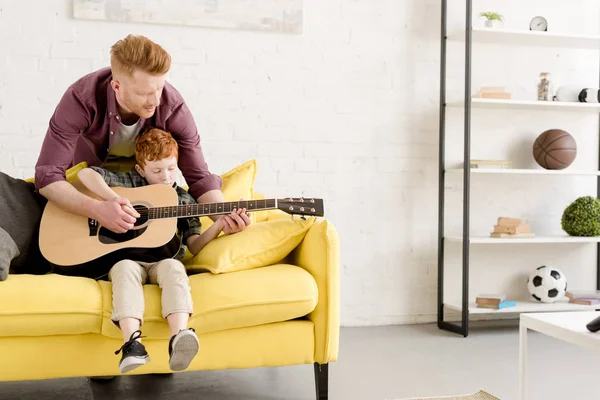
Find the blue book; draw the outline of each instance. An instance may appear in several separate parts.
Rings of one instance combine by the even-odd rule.
[[[507,308],[516,306],[516,301],[515,301],[506,300],[500,303],[499,302],[498,309],[500,309]]]
[[[479,309],[480,308],[501,309],[512,307],[516,306],[516,301],[506,300],[505,300],[497,304],[478,304]]]

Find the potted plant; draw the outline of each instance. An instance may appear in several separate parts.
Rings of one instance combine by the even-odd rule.
[[[503,18],[502,14],[495,12],[482,12],[481,14],[480,12],[480,17],[486,17],[485,26],[488,28],[494,28],[498,27],[499,23],[503,22]]]

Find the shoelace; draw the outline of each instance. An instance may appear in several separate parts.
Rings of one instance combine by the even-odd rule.
[[[116,351],[115,350],[115,355],[118,355],[121,351],[125,352],[125,349],[131,346],[136,340],[140,338],[144,338],[146,336],[142,336],[142,332],[140,330],[136,330],[136,331],[132,333],[128,342],[124,343],[121,347],[121,348]]]

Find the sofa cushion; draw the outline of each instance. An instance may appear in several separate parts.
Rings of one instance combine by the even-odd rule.
[[[102,322],[102,293],[97,283],[93,280],[85,278],[71,277],[50,274],[48,275],[9,275],[8,279],[0,284],[0,337],[15,336],[42,336],[68,334],[100,333]]]
[[[221,189],[225,201],[237,201],[241,199],[248,200],[253,199],[254,191],[254,185],[256,177],[257,163],[255,159],[252,159],[220,175],[222,179],[222,185]],[[203,231],[213,224],[213,220],[206,216],[200,218]],[[253,212],[251,213],[251,223],[257,222]]]
[[[305,220],[288,218],[252,224],[241,232],[235,234],[220,236],[209,243],[194,257],[184,261],[188,270],[194,270],[209,271],[215,274],[233,272],[267,266],[281,261],[301,242],[306,232],[314,222],[316,218],[312,217]]]
[[[228,274],[218,275],[203,273],[190,276],[190,282],[194,306],[194,312],[189,324],[199,333],[204,333],[290,320],[305,316],[315,308],[318,301],[318,294],[315,279],[305,270],[296,266],[285,264],[280,264],[262,268]],[[143,334],[150,339],[169,339],[169,328],[161,313],[161,293],[158,285],[146,284],[144,288],[145,304],[144,323],[142,327]],[[102,331],[104,335],[115,338],[121,338],[121,333],[111,320],[112,304],[111,282],[99,281],[104,298]]]

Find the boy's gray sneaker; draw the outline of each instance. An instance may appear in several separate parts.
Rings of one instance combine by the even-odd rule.
[[[140,330],[136,330],[131,336],[128,342],[127,342],[119,349],[114,353],[117,354],[122,351],[122,357],[119,364],[119,367],[121,374],[131,371],[140,366],[150,362],[150,358],[143,344],[137,341],[138,338],[142,338]]]
[[[189,365],[199,350],[199,341],[193,328],[180,330],[176,335],[172,336],[169,342],[169,364],[172,371],[181,371],[187,369]]]

